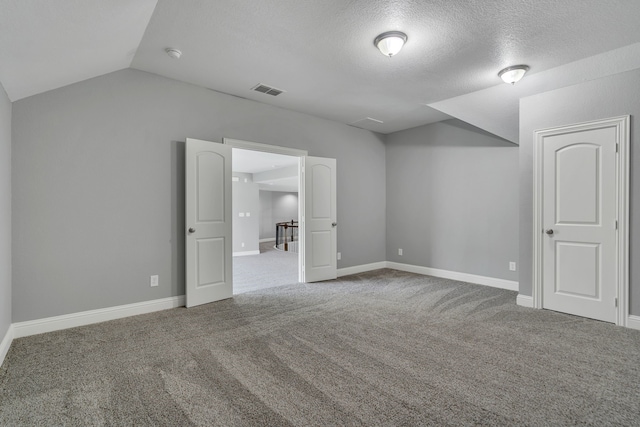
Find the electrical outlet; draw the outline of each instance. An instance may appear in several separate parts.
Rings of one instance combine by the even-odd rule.
[[[159,284],[159,276],[157,275],[154,275],[150,276],[150,286],[153,287],[157,287]]]
[[[337,260],[341,260],[341,252],[337,252]]]
[[[509,262],[509,270],[512,271],[516,271],[516,262]]]
[[[245,247],[245,243],[243,242],[241,243],[241,247],[245,248],[243,247]]]
[[[251,216],[250,212],[246,212],[246,217],[250,217]]]
[[[403,250],[404,249],[400,248],[398,250],[398,255],[401,256],[403,255]]]

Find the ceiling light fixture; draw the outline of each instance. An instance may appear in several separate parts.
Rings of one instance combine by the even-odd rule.
[[[511,66],[504,69],[499,72],[498,75],[506,83],[514,84],[523,78],[524,74],[531,68],[526,65],[517,65],[515,66]]]
[[[170,48],[165,49],[165,50],[168,56],[172,58],[173,59],[178,59],[181,57],[182,53],[179,49],[171,48]]]
[[[384,55],[390,57],[396,55],[400,51],[407,40],[407,36],[405,33],[397,31],[390,31],[381,34],[377,36],[374,40],[374,44],[380,51]]]

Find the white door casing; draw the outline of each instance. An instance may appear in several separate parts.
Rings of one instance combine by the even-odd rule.
[[[303,263],[302,270],[304,282],[314,282],[333,279],[337,278],[337,230],[336,163],[334,159],[307,156],[303,158],[301,187],[304,191],[300,204],[304,233]]]
[[[628,314],[628,253],[627,228],[628,170],[626,153],[628,149],[628,116],[535,132],[534,173],[535,198],[534,203],[534,276],[533,297],[534,307],[554,310],[624,325]]]
[[[299,209],[298,218],[302,220],[304,208],[303,206],[304,188],[302,182],[302,168],[303,163],[302,159],[307,155],[308,151],[297,149],[249,141],[227,138],[223,138],[223,144],[227,145],[234,148],[271,153],[292,156],[300,158],[298,174],[299,182]],[[298,264],[298,278],[299,282],[304,282],[304,273],[303,269],[304,261],[304,223],[299,220],[299,241]]]
[[[231,147],[217,143],[186,138],[185,174],[185,190],[186,278],[185,291],[187,308],[232,297],[232,222],[231,179],[232,156]]]

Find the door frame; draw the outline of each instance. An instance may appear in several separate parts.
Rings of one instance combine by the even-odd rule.
[[[627,320],[629,316],[629,197],[629,156],[630,134],[630,115],[622,116],[564,126],[560,126],[534,131],[533,160],[533,182],[534,186],[533,215],[533,277],[532,290],[533,308],[542,309],[543,305],[542,295],[543,291],[542,274],[543,230],[542,224],[543,210],[543,152],[544,141],[546,137],[582,131],[612,127],[616,127],[616,149],[617,153],[616,172],[617,225],[619,230],[616,236],[616,292],[617,296],[616,315],[616,325],[627,326]]]
[[[302,203],[304,203],[304,191],[302,179],[302,159],[308,155],[308,151],[304,150],[243,140],[229,138],[223,137],[223,144],[231,146],[233,148],[264,152],[291,156],[299,158],[298,167],[298,207],[299,225],[298,234],[299,238],[298,245],[298,278],[299,282],[304,283],[304,241],[305,223],[301,220],[304,214]]]

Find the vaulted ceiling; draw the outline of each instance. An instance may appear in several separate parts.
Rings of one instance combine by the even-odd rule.
[[[513,142],[518,142],[518,98],[597,77],[640,67],[640,2],[636,0],[320,0],[0,0],[0,81],[12,101],[117,70],[130,67],[205,87],[210,89],[384,133],[389,133],[453,117],[460,119]],[[391,30],[405,31],[409,39],[400,53],[392,58],[384,57],[372,43],[377,34]],[[515,87],[503,84],[496,74],[503,67],[524,63],[532,69]],[[250,90],[260,82],[286,91],[277,97]],[[164,50],[173,47],[184,52],[180,60],[171,59]]]

